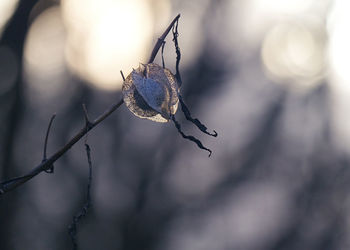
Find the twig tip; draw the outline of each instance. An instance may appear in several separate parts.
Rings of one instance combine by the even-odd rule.
[[[120,71],[123,81],[125,81],[125,77],[121,69]]]

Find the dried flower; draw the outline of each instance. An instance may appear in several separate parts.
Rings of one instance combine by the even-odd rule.
[[[218,136],[215,130],[211,133],[207,131],[207,127],[200,122],[197,118],[192,118],[191,114],[182,97],[179,92],[179,87],[181,86],[182,82],[179,70],[179,65],[181,57],[180,49],[178,45],[178,18],[172,27],[173,38],[176,54],[176,73],[174,76],[169,69],[165,68],[163,53],[165,43],[163,39],[162,44],[162,67],[154,63],[142,64],[131,72],[124,81],[122,89],[124,102],[130,111],[138,117],[147,119],[158,122],[167,122],[171,119],[182,137],[195,143],[200,148],[209,152],[209,158],[212,152],[211,150],[203,146],[200,140],[199,140],[193,136],[184,134],[179,123],[175,118],[175,114],[177,110],[179,101],[186,119],[194,124],[204,133],[214,137]],[[151,57],[151,63],[155,57]]]
[[[133,70],[127,77],[124,82],[122,89],[124,101],[129,110],[138,117],[152,120],[158,122],[168,122],[171,116],[175,114],[177,110],[179,100],[178,95],[178,85],[175,77],[169,70],[154,63],[148,64],[140,64],[139,68]]]

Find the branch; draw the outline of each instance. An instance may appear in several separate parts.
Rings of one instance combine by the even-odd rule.
[[[162,35],[163,36],[159,37],[157,42],[155,46],[154,47],[149,60],[148,63],[152,63],[154,60],[159,50],[163,44],[166,37],[172,28],[176,21],[180,18],[180,14],[178,14],[171,23]]]
[[[67,144],[60,149],[53,155],[44,162],[43,162],[31,170],[29,174],[22,176],[0,183],[0,195],[12,190],[23,184],[35,176],[44,171],[49,169],[53,164],[57,160],[63,155],[76,143],[82,138],[85,134],[96,126],[110,115],[118,108],[123,104],[123,100],[122,100],[115,104],[114,104],[101,115],[91,123],[88,127],[84,126]]]
[[[91,199],[91,195],[92,175],[92,170],[91,151],[90,147],[86,142],[85,144],[85,148],[87,156],[88,161],[89,171],[88,183],[87,188],[86,201],[81,209],[73,218],[73,220],[69,227],[69,234],[70,234],[73,246],[73,250],[77,250],[78,249],[77,236],[77,227],[79,222],[87,215],[88,211],[92,204]]]
[[[42,162],[45,162],[47,159],[47,147],[48,139],[51,127],[54,119],[55,119],[56,115],[57,114],[53,114],[50,120],[47,130],[44,143],[43,157]],[[54,172],[54,168],[53,165],[48,169],[44,171],[48,173],[52,173]]]
[[[89,126],[84,126],[76,135],[71,138],[69,142],[60,149],[45,161],[41,163],[31,170],[28,174],[11,179],[0,183],[0,196],[7,192],[11,191],[25,183],[40,173],[49,170],[55,161],[56,161],[62,156],[76,143],[88,132],[113,113],[117,109],[124,103],[123,98],[119,102],[114,104],[97,118],[93,121],[89,123]],[[180,14],[179,13],[174,19],[162,35],[158,40],[153,49],[148,63],[152,63],[154,60],[166,37],[170,31],[172,27],[179,18]]]

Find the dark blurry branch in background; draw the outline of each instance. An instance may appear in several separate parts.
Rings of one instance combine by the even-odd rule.
[[[74,136],[72,137],[70,141],[45,161],[42,162],[28,173],[28,174],[5,181],[0,183],[0,195],[15,189],[31,179],[40,173],[44,171],[49,171],[52,167],[54,162],[56,161],[63,155],[88,132],[104,120],[123,104],[123,98],[119,102],[114,104],[102,114],[92,122],[86,122],[85,126]],[[179,19],[180,15],[179,13],[174,19],[162,35],[158,40],[153,49],[148,63],[152,63],[154,60],[166,37],[175,23]],[[86,113],[84,113],[86,121],[88,120]],[[50,125],[49,123],[48,134],[49,132]],[[49,122],[52,123],[52,120]]]

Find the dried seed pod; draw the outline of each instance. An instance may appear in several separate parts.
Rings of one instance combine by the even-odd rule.
[[[152,120],[158,122],[167,122],[171,119],[180,135],[185,139],[192,141],[201,149],[208,151],[210,156],[212,152],[210,149],[203,146],[202,142],[193,136],[187,135],[182,131],[180,123],[175,118],[175,114],[177,110],[179,101],[182,110],[186,118],[200,129],[204,133],[214,137],[218,136],[216,131],[208,132],[207,127],[196,118],[192,118],[190,111],[183,100],[179,92],[179,88],[182,82],[179,70],[179,65],[181,57],[181,53],[178,43],[178,16],[169,27],[161,39],[159,39],[152,53],[150,61],[153,61],[154,57],[157,53],[160,47],[160,41],[162,44],[162,59],[163,67],[153,63],[145,64],[141,64],[138,68],[133,70],[124,81],[122,89],[124,102],[130,111],[138,117]],[[176,54],[176,72],[175,77],[170,70],[165,68],[163,53],[165,43],[164,38],[172,27],[173,38]]]
[[[178,85],[174,75],[167,69],[153,63],[147,64],[146,65],[142,64],[131,72],[124,81],[122,89],[124,102],[130,111],[138,117],[152,120],[158,122],[168,122],[171,116],[176,113],[178,105]]]

